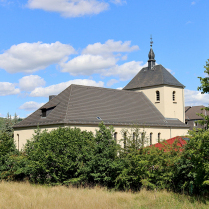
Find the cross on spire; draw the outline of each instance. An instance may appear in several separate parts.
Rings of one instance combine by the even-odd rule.
[[[150,40],[150,45],[152,48],[153,43],[152,38],[152,34],[150,38],[151,42]]]

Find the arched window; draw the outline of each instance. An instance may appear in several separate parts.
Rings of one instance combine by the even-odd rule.
[[[116,143],[117,141],[117,132],[114,133],[114,139]]]
[[[18,146],[18,152],[19,150],[19,134],[17,134],[17,138],[18,138],[17,142]]]
[[[152,137],[153,133],[150,133],[150,145],[152,145]]]
[[[160,139],[161,133],[158,133],[158,142],[160,142]]]
[[[141,134],[141,141],[143,147],[144,145],[145,137],[145,133],[143,131]]]
[[[134,143],[136,139],[136,135],[134,131],[133,136],[133,141]]]
[[[126,148],[127,142],[127,134],[128,133],[124,132],[124,150]]]
[[[172,96],[174,102],[176,99],[176,92],[174,90]]]
[[[156,91],[156,101],[160,101],[160,92],[158,91]]]

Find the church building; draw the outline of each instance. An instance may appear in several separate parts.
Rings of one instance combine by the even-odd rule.
[[[119,143],[123,136],[122,130],[131,128],[132,124],[139,126],[145,133],[149,141],[148,145],[157,143],[161,139],[168,139],[177,136],[182,136],[187,134],[189,128],[185,123],[184,90],[184,86],[169,72],[161,65],[155,65],[155,55],[152,48],[152,40],[149,54],[148,67],[141,69],[137,75],[121,90],[97,87],[85,86],[73,84],[56,96],[50,96],[48,102],[25,119],[14,126],[14,137],[17,148],[22,149],[27,140],[31,138],[38,125],[41,130],[47,129],[49,131],[61,127],[77,127],[81,129],[95,132],[98,127],[98,123],[102,122],[107,126],[113,125],[115,132],[114,137]]]

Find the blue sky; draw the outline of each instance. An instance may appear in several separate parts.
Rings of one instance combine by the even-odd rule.
[[[200,83],[198,76],[204,77],[204,65],[209,56],[208,50],[209,46],[209,15],[208,11],[209,5],[209,0],[157,0],[144,1],[140,0],[40,0],[0,0],[0,103],[0,116],[4,117],[8,112],[13,116],[15,112],[21,117],[25,117],[48,101],[48,96],[58,94],[72,83],[111,88],[123,88],[147,62],[150,45],[150,34],[153,38],[153,49],[155,53],[156,63],[164,65],[185,87],[185,105],[209,105],[209,95],[202,95],[196,90]]]

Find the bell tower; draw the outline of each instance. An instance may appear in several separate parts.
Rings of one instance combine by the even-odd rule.
[[[150,47],[151,47],[148,56],[149,60],[148,61],[148,67],[143,68],[139,72],[122,90],[129,90],[139,92],[143,92],[156,107],[162,114],[166,119],[172,118],[178,119],[184,123],[185,121],[184,98],[184,90],[185,86],[180,83],[170,72],[161,65],[156,65],[155,55],[152,47],[153,43],[151,36]]]

